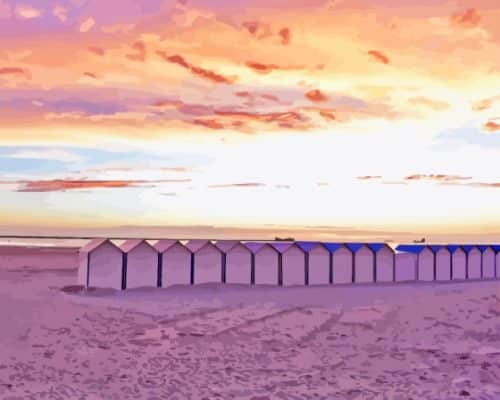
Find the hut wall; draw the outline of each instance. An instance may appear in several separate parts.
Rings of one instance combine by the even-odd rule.
[[[330,266],[329,251],[322,246],[317,246],[309,252],[309,285],[329,284],[330,271],[329,270]]]
[[[447,281],[451,280],[451,255],[448,249],[442,248],[436,254],[436,281]]]
[[[374,282],[374,256],[372,251],[368,247],[364,246],[354,253],[355,261],[355,283],[369,283]]]
[[[462,280],[466,279],[466,256],[464,251],[460,249],[458,249],[453,252],[452,257],[453,276],[453,280]]]
[[[305,259],[304,252],[296,246],[292,246],[282,254],[282,278],[283,286],[301,285],[305,285]]]
[[[395,255],[395,270],[396,274],[395,279],[399,282],[408,281],[412,281],[416,280],[417,255],[412,253],[399,253]]]
[[[333,253],[333,284],[341,284],[352,283],[352,254],[350,250],[344,247],[341,247]]]
[[[207,245],[199,249],[195,254],[194,281],[195,284],[206,283],[222,283],[222,259],[220,251],[214,247],[209,245]]]
[[[180,244],[176,243],[165,251],[162,255],[162,287],[166,287],[180,284],[189,285],[191,277],[191,254],[189,250]]]
[[[393,252],[386,247],[382,247],[376,254],[377,265],[377,269],[376,274],[377,272],[376,282],[389,282],[393,281],[394,275],[394,259]]]
[[[226,283],[251,284],[251,252],[242,245],[237,245],[227,252],[226,261]]]
[[[495,254],[493,250],[494,249],[488,248],[482,253],[483,261],[483,279],[493,279],[495,276],[494,264],[495,262]]]
[[[434,254],[430,249],[426,248],[419,253],[418,258],[418,280],[423,281],[434,281]]]
[[[147,244],[143,242],[129,252],[127,258],[126,288],[149,287],[157,287],[157,274],[158,258],[156,250],[155,250]]]
[[[110,243],[105,243],[90,253],[89,274],[89,286],[92,287],[108,288],[121,289],[122,275],[122,252]]]
[[[476,248],[475,248],[470,251],[469,252],[468,263],[469,275],[469,279],[480,279],[481,277],[481,252]]]
[[[278,256],[277,252],[268,246],[264,246],[260,251],[255,254],[255,284],[267,284],[278,285]]]

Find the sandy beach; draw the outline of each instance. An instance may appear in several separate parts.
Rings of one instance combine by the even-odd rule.
[[[225,399],[500,399],[500,311],[499,282],[455,283],[383,286],[280,288],[211,285],[195,287],[174,287],[167,289],[139,289],[122,292],[107,290],[82,291],[71,286],[76,282],[76,270],[18,268],[0,269],[0,398],[4,400],[29,399],[93,400],[124,399],[172,400]]]

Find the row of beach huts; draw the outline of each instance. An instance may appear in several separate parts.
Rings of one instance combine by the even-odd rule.
[[[144,287],[166,287],[174,285],[188,285],[206,283],[221,283],[288,286],[303,285],[327,285],[386,282],[472,280],[496,279],[500,273],[497,269],[500,264],[500,245],[444,245],[400,244],[394,248],[386,243],[340,243],[297,241],[248,241],[226,240],[184,240],[166,239],[153,241],[138,239],[120,240],[94,239],[79,250],[79,283],[83,286],[122,289]]]

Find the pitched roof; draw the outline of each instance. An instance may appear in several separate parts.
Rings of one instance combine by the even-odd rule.
[[[278,251],[269,243],[271,242],[243,242],[242,244],[247,248],[253,253],[255,254],[259,252],[262,248],[267,246],[275,251]]]
[[[323,246],[330,252],[332,253],[339,249],[339,248],[344,246],[344,244],[342,243],[336,243],[326,242],[322,242]]]
[[[443,249],[449,251],[448,246],[444,245],[429,245],[428,247],[434,252],[436,253]]]
[[[90,241],[79,250],[82,252],[90,252],[96,249],[105,243],[109,243],[113,246],[119,249],[119,247],[114,243],[110,240],[105,238],[95,238],[97,239],[93,239]]]
[[[479,245],[477,246],[481,252],[483,252],[492,246],[488,245]]]
[[[393,251],[392,248],[385,243],[367,243],[367,245],[372,251],[377,252],[384,248],[388,248],[391,251]]]
[[[152,245],[145,240],[143,239],[128,239],[130,240],[125,240],[119,247],[123,252],[127,253],[131,251],[143,243],[144,243],[151,248],[155,250],[156,250]]]
[[[200,250],[207,245],[211,246],[220,251],[210,240],[200,239],[192,239],[194,240],[189,240],[185,245],[185,247],[189,249],[190,251],[194,253]]]
[[[477,248],[477,246],[475,245],[462,245],[461,248],[467,253],[471,251],[475,248]]]
[[[451,253],[453,253],[459,250],[463,251],[462,247],[459,245],[448,245],[446,246]]]
[[[153,246],[158,252],[162,253],[164,252],[177,243],[183,246],[178,240],[174,239],[162,239],[155,242],[154,242]]]
[[[354,253],[361,249],[361,248],[366,245],[362,243],[345,243],[346,247]]]
[[[427,245],[413,244],[403,244],[396,246],[396,250],[402,252],[413,253],[415,254],[419,253],[428,247]]]
[[[320,242],[300,241],[295,242],[295,244],[305,252],[310,252],[310,251],[318,246],[320,246],[324,247],[322,243]]]
[[[230,250],[237,245],[241,243],[240,242],[236,240],[218,240],[215,242],[215,246],[220,250],[224,252],[226,252]]]
[[[269,244],[280,253],[283,253],[290,249],[290,248],[294,246],[298,247],[301,251],[303,251],[300,247],[296,246],[295,242],[270,242]]]

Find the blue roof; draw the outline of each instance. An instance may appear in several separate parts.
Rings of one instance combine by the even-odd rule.
[[[430,245],[428,246],[433,252],[437,252],[442,249],[443,249],[443,248],[448,250],[447,246],[443,245]]]
[[[276,249],[268,243],[264,242],[246,242],[242,244],[251,251],[251,252],[255,254],[259,252],[263,247],[267,246],[276,251]]]
[[[303,251],[308,252],[312,250],[314,248],[321,244],[322,243],[318,242],[300,241],[296,242],[295,242],[297,246],[301,248]]]
[[[282,253],[286,252],[289,248],[295,245],[295,243],[293,242],[271,242],[273,243],[269,243],[274,249],[281,253]]]
[[[489,245],[479,245],[477,246],[481,252],[483,252],[490,247],[492,246]]]
[[[356,252],[364,246],[366,244],[360,243],[346,243],[346,247],[348,248],[354,253]]]
[[[403,245],[398,245],[396,248],[397,251],[412,253],[417,254],[424,250],[424,249],[428,247],[426,245],[414,244],[401,244]]]
[[[377,252],[383,248],[387,246],[386,243],[368,243],[367,245],[372,251]]]
[[[468,253],[469,252],[475,248],[477,248],[477,246],[475,245],[463,245],[461,246],[464,251]]]
[[[493,248],[495,252],[500,252],[500,245],[492,245],[491,247]]]
[[[343,246],[343,243],[332,243],[326,242],[328,243],[322,242],[323,246],[325,246],[325,247],[328,251],[333,253],[334,252],[338,249]]]
[[[448,250],[452,253],[453,253],[458,250],[462,248],[461,247],[460,245],[447,245]]]

